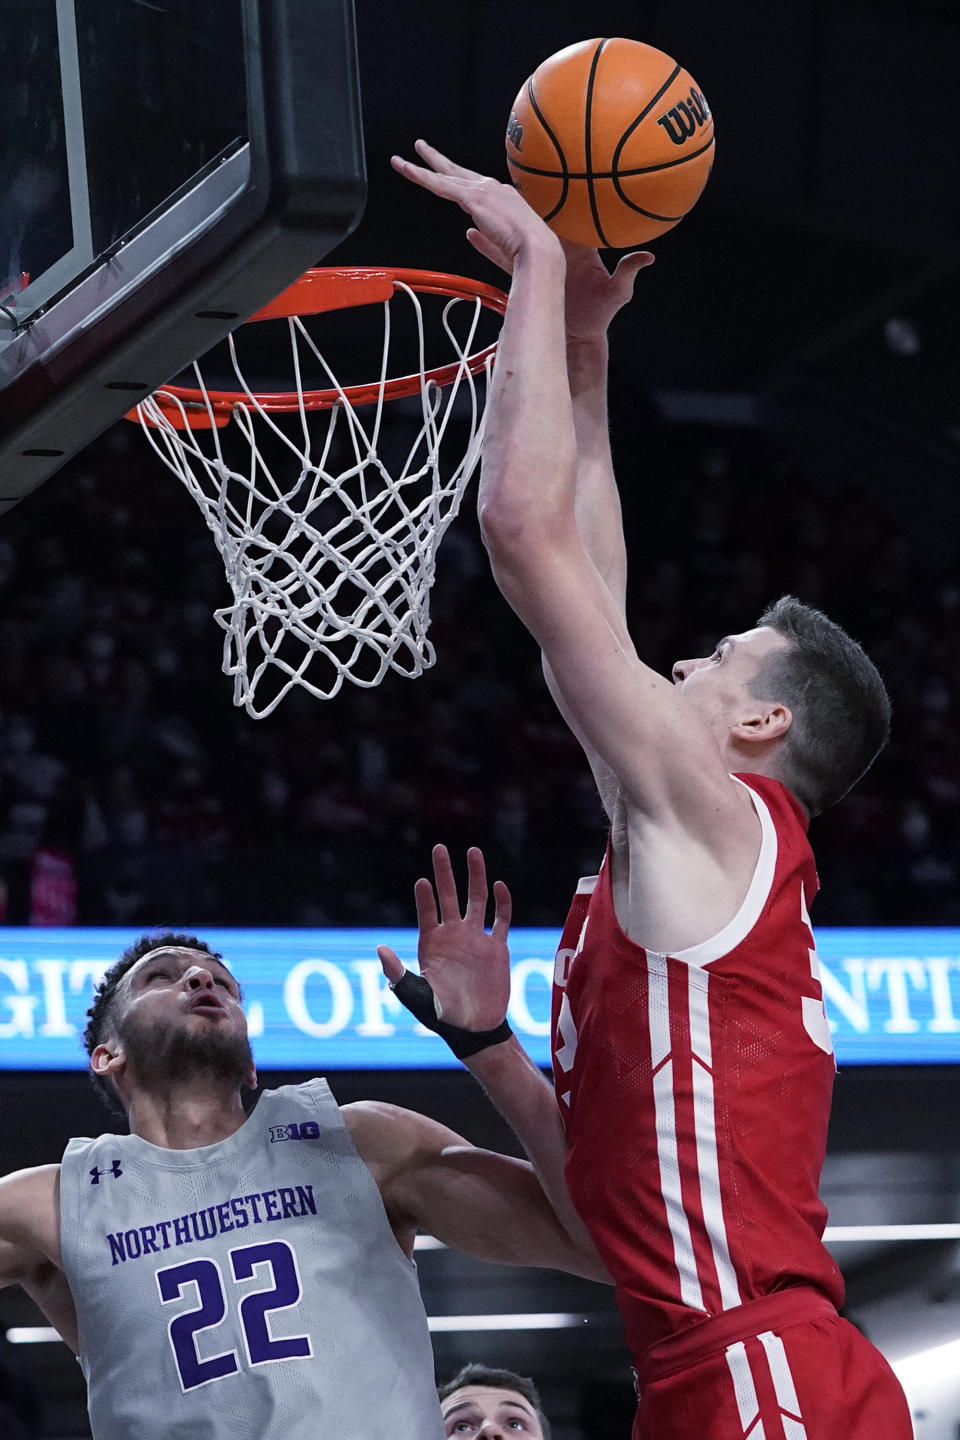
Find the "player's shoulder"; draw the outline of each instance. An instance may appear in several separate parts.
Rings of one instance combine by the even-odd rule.
[[[677,772],[663,788],[656,803],[635,804],[628,796],[625,808],[626,824],[621,830],[619,846],[617,832],[612,832],[614,852],[622,854],[639,844],[667,852],[706,852],[720,858],[726,866],[740,870],[755,853],[761,822],[760,807],[756,802],[756,792],[712,759],[711,763],[693,767],[686,773]]]
[[[47,1196],[56,1196],[59,1187],[61,1168],[60,1163],[25,1168],[0,1177],[0,1205],[6,1206],[40,1200]]]
[[[340,1105],[340,1114],[352,1134],[410,1137],[453,1133],[440,1123],[418,1112],[381,1100],[365,1099]]]
[[[443,1124],[417,1112],[379,1100],[360,1100],[341,1105],[340,1112],[355,1146],[362,1159],[374,1170],[399,1168],[425,1153],[436,1153],[449,1145],[464,1145],[463,1139]]]
[[[767,802],[796,818],[798,822],[805,826],[808,822],[807,812],[799,799],[784,781],[774,776],[751,771],[737,771],[731,777],[762,795]]]
[[[765,812],[777,832],[780,844],[798,845],[805,850],[809,849],[809,815],[801,801],[785,783],[774,777],[752,773],[738,773],[733,778],[744,792],[749,792],[752,803],[761,815]]]
[[[0,1179],[0,1235],[4,1240],[38,1246],[47,1253],[51,1235],[59,1224],[59,1199],[60,1167],[57,1163],[14,1171]]]

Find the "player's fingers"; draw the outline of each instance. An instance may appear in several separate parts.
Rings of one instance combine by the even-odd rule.
[[[475,846],[467,850],[468,882],[467,904],[465,918],[483,925],[485,919],[488,897],[488,886],[484,858],[481,850]]]
[[[460,904],[451,860],[446,847],[438,844],[432,851],[434,874],[434,879],[439,906],[440,919],[443,924],[460,918]]]
[[[506,884],[499,880],[494,883],[493,892],[495,907],[495,917],[492,933],[493,938],[501,941],[506,942],[512,915],[512,897]]]
[[[414,895],[418,927],[422,935],[438,926],[437,906],[433,886],[427,878],[421,877],[415,884]]]
[[[651,252],[643,251],[637,251],[623,257],[618,264],[613,272],[613,276],[632,283],[639,271],[655,263],[655,257]]]
[[[419,186],[445,198],[457,199],[456,180],[419,165],[395,154],[390,161],[392,167],[396,172]]]
[[[382,945],[377,947],[377,953],[384,974],[390,983],[395,983],[402,978],[406,967],[396,954],[390,947]]]
[[[418,155],[428,163],[433,170],[440,174],[462,179],[477,180],[484,178],[479,173],[459,165],[426,141],[421,138],[415,142],[415,149]]]
[[[472,227],[466,231],[466,239],[479,253],[503,270],[508,274],[512,274],[512,261],[501,248],[485,236],[482,231]]]
[[[438,173],[417,165],[398,156],[392,156],[391,161],[392,168],[403,177],[438,197],[453,202],[473,218],[475,208],[484,189],[483,177],[463,177]]]

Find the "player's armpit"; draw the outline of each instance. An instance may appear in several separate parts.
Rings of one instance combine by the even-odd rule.
[[[58,1197],[59,1165],[49,1165],[20,1171],[0,1179],[0,1285],[22,1284],[28,1286],[52,1266],[60,1266]]]
[[[608,819],[616,832],[623,809],[623,788],[610,766],[589,743],[586,738],[578,729],[577,723],[566,702],[550,667],[547,657],[542,655],[542,666],[545,683],[564,720],[581,745],[591,769],[602,806]]]
[[[379,1102],[362,1102],[342,1109],[355,1145],[376,1179],[391,1223],[398,1232],[419,1229],[477,1258],[504,1263],[554,1268],[602,1282],[610,1279],[597,1254],[574,1245],[551,1208],[529,1163],[469,1145],[461,1136],[427,1117]]]

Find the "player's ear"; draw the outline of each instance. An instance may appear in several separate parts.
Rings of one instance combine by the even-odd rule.
[[[255,1092],[258,1087],[258,1077],[255,1063],[251,1063],[245,1082],[246,1087]]]
[[[115,1039],[111,1039],[96,1046],[90,1057],[90,1068],[100,1078],[116,1077],[122,1070],[126,1064],[125,1054],[122,1043]]]
[[[751,745],[766,744],[784,737],[791,727],[793,718],[791,709],[778,702],[752,701],[753,708],[745,712],[731,728],[732,737],[740,742]]]

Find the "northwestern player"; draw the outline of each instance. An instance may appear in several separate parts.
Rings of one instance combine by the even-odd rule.
[[[418,1227],[480,1258],[603,1274],[595,1259],[574,1250],[526,1163],[473,1147],[425,1116],[374,1101],[337,1107],[323,1079],[265,1092],[248,1118],[241,1095],[257,1083],[238,984],[218,955],[192,936],[168,934],[139,941],[107,972],[91,1007],[85,1039],[95,1080],[124,1108],[132,1134],[70,1140],[61,1163],[19,1172],[0,1182],[0,1283],[21,1283],[78,1356],[86,1377],[94,1440],[367,1440],[386,1433],[411,1440],[439,1440],[443,1437],[428,1331],[411,1256]]]
[[[889,705],[881,679],[859,646],[823,615],[785,596],[745,632],[720,639],[712,655],[676,664],[672,684],[640,661],[625,621],[626,560],[606,419],[607,328],[650,256],[630,255],[610,276],[595,252],[562,245],[513,188],[464,169],[419,141],[420,166],[395,158],[398,172],[471,215],[470,243],[514,276],[487,409],[478,514],[500,590],[541,646],[548,686],[591,763],[612,827],[605,865],[575,898],[557,959],[553,1072],[569,1145],[566,1178],[575,1205],[613,1276],[642,1394],[634,1436],[652,1440],[834,1440],[912,1435],[905,1399],[883,1358],[839,1314],[842,1278],[821,1241],[826,1216],[818,1197],[834,1067],[808,910],[819,884],[806,835],[808,818],[841,797],[870,764],[888,735]],[[504,1013],[447,970],[458,936],[441,934],[454,910],[443,852],[437,873],[444,924],[433,926],[421,895],[422,952],[448,1021],[493,1028]],[[525,1141],[534,1142],[546,1102],[511,1040],[478,1052],[469,1063]],[[385,969],[395,981],[399,962],[384,954]]]

